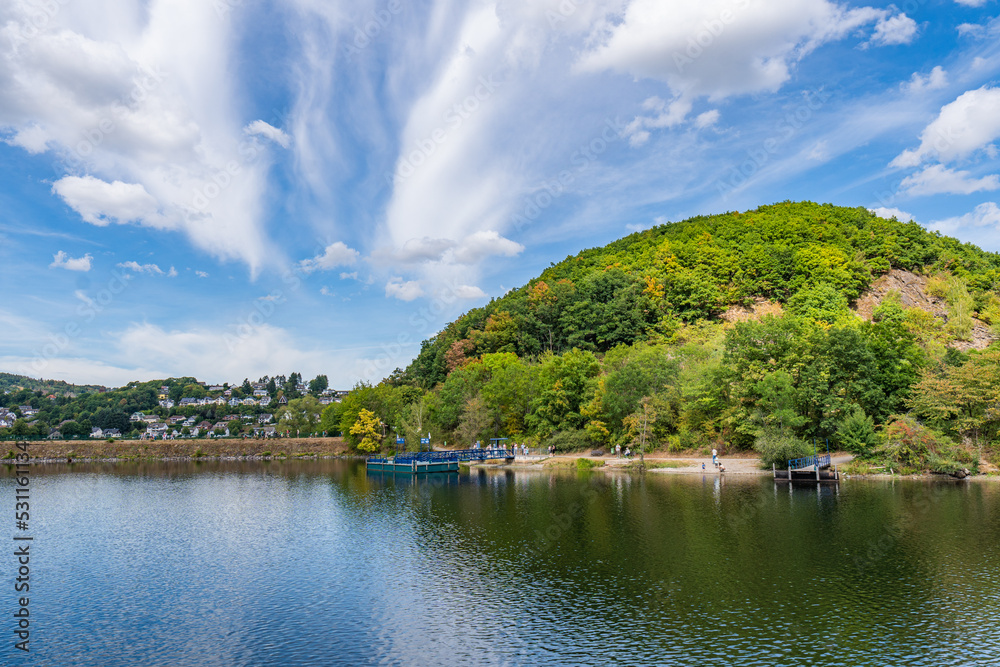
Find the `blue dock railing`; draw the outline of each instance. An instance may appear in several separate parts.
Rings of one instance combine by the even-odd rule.
[[[420,452],[408,452],[400,453],[395,456],[395,462],[402,463],[413,461],[482,461],[494,459],[505,459],[514,457],[514,452],[502,449],[469,449],[463,450]]]
[[[830,467],[831,462],[831,458],[829,454],[817,456],[810,456],[802,458],[788,460],[788,468],[794,469],[809,468],[813,467],[820,468]]]

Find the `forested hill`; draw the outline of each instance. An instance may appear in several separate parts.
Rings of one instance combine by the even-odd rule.
[[[527,359],[548,351],[559,354],[575,348],[600,353],[622,344],[669,339],[686,324],[717,320],[729,307],[766,299],[783,305],[788,311],[830,320],[852,303],[881,275],[894,268],[960,280],[974,310],[984,314],[990,307],[990,293],[1000,285],[1000,256],[927,230],[918,224],[880,218],[866,209],[802,202],[785,202],[748,211],[701,216],[635,233],[601,248],[586,250],[551,266],[526,285],[461,316],[423,344],[421,352],[405,373],[406,379],[428,390],[445,380],[450,371],[485,354],[508,351]]]
[[[85,393],[101,391],[104,387],[97,385],[73,385],[64,381],[35,379],[26,376],[7,373],[0,373],[0,392],[6,391],[13,392],[24,389],[34,392],[38,391],[59,396],[69,395],[73,396]]]

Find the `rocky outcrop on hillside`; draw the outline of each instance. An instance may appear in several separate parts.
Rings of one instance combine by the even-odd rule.
[[[944,322],[948,322],[948,307],[946,301],[927,292],[927,278],[904,270],[893,269],[887,274],[876,280],[868,291],[859,298],[855,305],[855,311],[866,320],[871,320],[875,309],[889,293],[894,291],[899,294],[901,305],[906,308],[918,308],[925,311]],[[949,342],[948,346],[964,351],[975,349],[984,349],[997,338],[985,323],[973,317],[973,330],[969,340],[958,340]]]
[[[720,315],[721,319],[730,323],[742,322],[750,320],[758,320],[768,315],[779,317],[783,314],[783,309],[781,304],[758,296],[749,307],[738,305],[733,305]]]

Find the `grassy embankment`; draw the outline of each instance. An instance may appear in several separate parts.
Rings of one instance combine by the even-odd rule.
[[[104,440],[88,440],[33,442],[29,445],[29,453],[33,460],[116,460],[227,458],[280,456],[293,457],[316,456],[323,457],[347,455],[352,453],[342,438],[294,438],[283,439],[257,440],[253,439],[173,440],[142,441],[138,440],[118,440],[111,442]],[[4,459],[13,458],[14,443],[10,442],[0,450]]]

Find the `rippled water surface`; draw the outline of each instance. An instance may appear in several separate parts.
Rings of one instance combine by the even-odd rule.
[[[844,482],[838,487],[788,489],[769,480],[681,476],[495,471],[427,478],[369,475],[357,461],[33,467],[32,488],[31,655],[17,656],[9,642],[0,650],[0,663],[43,665],[329,665],[391,664],[702,665],[1000,665],[1000,483]],[[0,480],[5,502],[14,503],[9,469]],[[4,609],[17,602],[9,585]]]

